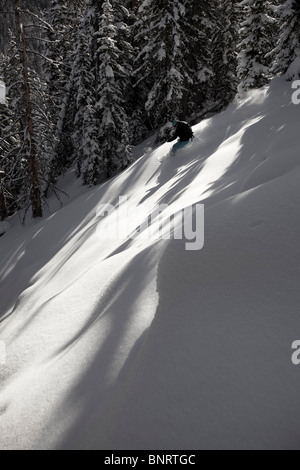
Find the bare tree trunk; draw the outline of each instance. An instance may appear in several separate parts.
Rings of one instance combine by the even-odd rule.
[[[28,147],[28,169],[31,187],[31,192],[30,196],[32,208],[32,214],[33,218],[42,217],[42,210],[40,186],[38,171],[37,155],[35,139],[34,138],[34,127],[31,100],[31,92],[28,68],[28,60],[26,46],[26,41],[24,32],[22,8],[22,0],[17,0],[17,23],[19,40],[21,64],[23,73],[24,85],[25,113],[25,132],[27,143],[26,147]]]
[[[4,190],[1,177],[2,177],[1,172],[0,173],[0,220],[3,221],[7,216],[7,211],[6,200],[4,192]]]

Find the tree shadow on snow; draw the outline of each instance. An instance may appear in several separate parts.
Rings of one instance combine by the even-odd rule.
[[[52,358],[51,363],[55,365],[58,361],[62,363],[68,363],[73,354],[80,354],[76,350],[81,348],[81,342],[85,345],[82,349],[87,355],[87,343],[95,344],[95,336],[99,336],[99,348],[93,347],[93,355],[84,359],[85,368],[81,368],[81,375],[74,375],[74,381],[68,389],[62,402],[55,407],[56,412],[51,421],[45,425],[43,433],[46,437],[65,414],[67,409],[72,415],[76,415],[76,419],[71,421],[54,447],[60,449],[99,448],[99,433],[105,434],[109,419],[111,400],[116,401],[115,393],[125,392],[128,376],[122,376],[122,372],[130,357],[137,357],[137,352],[147,334],[147,330],[152,321],[155,311],[150,310],[139,327],[141,313],[134,306],[147,286],[146,280],[150,273],[156,270],[156,257],[151,247],[136,255],[128,266],[123,269],[105,294],[101,299],[86,323],[64,347],[56,351]],[[43,447],[43,436],[35,447]],[[103,337],[103,331],[108,323],[109,327]],[[122,384],[120,391],[120,380]]]

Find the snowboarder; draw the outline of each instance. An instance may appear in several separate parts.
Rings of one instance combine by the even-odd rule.
[[[180,149],[184,147],[189,144],[190,140],[194,139],[194,135],[191,127],[187,122],[175,120],[173,122],[173,127],[177,129],[176,130],[174,136],[167,142],[172,142],[178,138],[179,138],[178,142],[173,146],[171,152],[171,156],[175,156],[176,152]]]

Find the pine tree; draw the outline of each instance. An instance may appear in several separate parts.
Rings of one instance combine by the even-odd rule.
[[[50,25],[48,29],[48,46],[46,52],[47,58],[46,77],[48,86],[49,106],[55,128],[56,146],[52,166],[52,180],[55,181],[56,177],[65,171],[73,162],[75,149],[73,145],[72,135],[76,109],[74,95],[75,95],[74,84],[74,52],[75,48],[74,41],[80,17],[84,4],[83,0],[51,0],[50,7],[47,17]]]
[[[24,139],[23,143],[24,147],[24,153],[28,162],[28,179],[30,198],[30,202],[32,209],[33,218],[42,217],[41,189],[41,185],[39,177],[39,171],[37,157],[37,149],[35,135],[35,125],[33,116],[32,97],[32,87],[30,82],[28,58],[26,44],[26,38],[24,32],[24,24],[22,10],[22,1],[18,0],[17,9],[17,20],[20,54],[20,63],[23,76],[24,106]]]
[[[129,5],[131,9],[132,17],[132,24],[130,24],[131,38],[131,42],[133,49],[132,66],[133,74],[131,81],[131,88],[127,103],[129,112],[131,107],[131,116],[133,141],[137,143],[142,140],[142,136],[146,135],[148,131],[153,132],[155,131],[152,122],[147,113],[145,113],[145,104],[152,85],[152,80],[146,72],[143,77],[140,68],[141,64],[140,55],[148,40],[148,36],[146,35],[144,26],[146,22],[146,15],[141,10],[141,6],[144,0],[132,0]]]
[[[21,0],[18,0],[18,6],[16,10],[16,16],[18,31],[18,42],[11,33],[10,52],[2,63],[4,79],[8,89],[7,107],[1,110],[1,159],[0,164],[5,173],[4,183],[8,196],[8,209],[10,214],[15,210],[32,208],[32,217],[41,217],[43,213],[42,202],[44,191],[49,183],[48,176],[50,171],[53,140],[53,127],[48,114],[48,100],[46,86],[42,76],[38,73],[43,67],[35,67],[36,62],[33,58],[36,54],[30,48],[26,34],[27,28],[24,19]]]
[[[108,178],[117,172],[124,169],[131,163],[132,159],[129,141],[129,127],[128,118],[125,108],[125,98],[126,86],[130,79],[131,71],[128,67],[128,57],[131,53],[131,45],[126,41],[127,33],[126,24],[122,21],[124,12],[118,1],[106,0],[103,5],[103,13],[100,19],[99,31],[97,33],[97,62],[99,65],[99,81],[97,89],[97,93],[99,98],[96,104],[96,109],[100,119],[100,143],[101,153],[100,155],[105,163]]]
[[[100,152],[98,131],[100,124],[95,108],[96,98],[96,72],[92,57],[92,39],[94,35],[92,26],[89,16],[85,16],[77,32],[73,68],[73,73],[74,89],[76,100],[76,112],[74,122],[74,130],[72,136],[74,152],[74,160],[77,178],[83,175],[85,184],[96,185],[101,165],[99,159]]]
[[[144,46],[137,59],[138,65],[135,73],[137,78],[137,86],[149,90],[146,98],[145,109],[154,128],[158,128],[175,117],[184,118],[187,110],[188,93],[194,84],[194,63],[191,59],[191,50],[193,46],[190,42],[186,32],[191,28],[187,20],[187,12],[185,6],[181,0],[145,0],[139,10],[143,18],[143,28],[139,35],[143,41]]]
[[[13,136],[10,136],[6,129],[11,126],[12,120],[12,116],[10,111],[7,105],[4,100],[0,102],[0,220],[4,220],[8,215],[8,208],[7,197],[9,194],[5,187],[6,171],[9,167],[11,162],[9,159],[9,152],[13,146],[12,143]],[[0,81],[5,87],[4,77],[3,75],[5,67],[5,57],[1,55],[0,60]]]
[[[2,180],[2,186],[7,191],[6,206],[7,213],[10,214],[17,209],[22,208],[22,202],[18,199],[24,194],[22,190],[26,176],[26,167],[22,152],[22,133],[24,117],[24,107],[22,93],[20,93],[23,79],[20,68],[20,58],[15,38],[9,31],[10,45],[7,56],[2,56],[0,65],[2,78],[7,88],[7,94],[6,105],[0,105],[0,168],[4,173]]]
[[[238,85],[237,72],[237,55],[238,33],[239,17],[238,4],[238,0],[229,0],[225,2],[219,0],[217,7],[217,24],[216,31],[213,37],[212,52],[213,50],[213,68],[214,72],[213,89],[213,99],[216,104],[217,108],[221,109],[229,104],[236,94]]]
[[[288,0],[278,9],[280,29],[279,39],[276,47],[271,54],[274,58],[274,62],[272,70],[276,74],[285,74],[288,80],[298,79],[300,76],[300,0]]]
[[[132,71],[132,73],[127,83],[127,87],[125,95],[126,99],[124,105],[127,115],[130,121],[130,126],[129,130],[130,136],[130,142],[135,145],[141,142],[148,135],[150,126],[149,122],[145,116],[145,110],[144,105],[147,98],[147,94],[148,90],[143,87],[136,87],[136,81],[134,75],[135,63],[135,59],[139,54],[142,49],[142,42],[140,37],[138,37],[142,23],[139,12],[139,8],[141,5],[141,0],[127,0],[125,4],[126,9],[122,22],[126,24],[125,35],[124,39],[130,43],[131,52],[127,57],[127,68]]]
[[[74,141],[78,143],[77,162],[78,174],[82,174],[84,183],[94,185],[127,167],[132,161],[129,137],[130,137],[128,118],[125,107],[127,92],[131,77],[130,58],[132,51],[131,45],[128,41],[128,28],[124,20],[124,15],[128,15],[127,9],[114,0],[107,0],[103,2],[89,0],[87,6],[81,32],[77,39],[77,51],[78,63],[75,68],[84,72],[75,72],[77,112],[75,120],[75,131],[73,135]]]
[[[241,4],[246,18],[243,22],[241,31],[242,41],[239,46],[240,50],[238,58],[238,77],[240,82],[239,89],[241,93],[249,89],[262,87],[268,82],[271,76],[270,67],[270,60],[267,55],[272,49],[272,39],[268,34],[269,28],[273,21],[271,17],[268,13],[271,4],[265,0],[244,0]]]
[[[204,0],[186,0],[184,4],[186,11],[186,19],[184,29],[186,37],[186,46],[184,53],[190,70],[191,78],[191,83],[188,87],[188,92],[186,98],[186,104],[187,114],[195,119],[200,115],[210,106],[213,99],[214,81],[213,58],[213,44],[212,39],[217,26],[217,7],[216,0],[213,0],[209,3]]]

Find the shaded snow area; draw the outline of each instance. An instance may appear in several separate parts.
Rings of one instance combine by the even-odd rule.
[[[66,206],[41,221],[30,222],[23,229],[16,220],[10,220],[11,227],[0,239],[0,288],[1,310],[0,339],[6,346],[6,365],[1,365],[0,418],[0,449],[275,449],[295,449],[300,447],[300,368],[292,364],[292,343],[300,338],[299,190],[300,172],[299,143],[299,108],[291,103],[291,83],[276,78],[269,87],[251,92],[224,112],[194,127],[194,142],[174,158],[159,160],[170,151],[171,143],[153,150],[151,140],[135,149],[137,160],[128,170],[102,186],[89,190],[67,181],[64,188],[73,196]],[[141,235],[132,240],[104,238],[105,228],[114,222],[112,214],[105,218],[96,216],[98,204],[111,204],[123,214],[120,196],[126,196],[131,230],[141,225],[157,204],[168,204],[170,215],[201,202],[205,204],[205,243],[202,250],[186,251],[186,240],[161,240]]]

